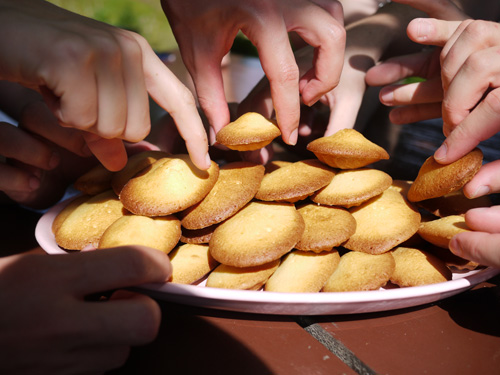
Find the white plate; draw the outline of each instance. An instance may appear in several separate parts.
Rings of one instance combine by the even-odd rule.
[[[331,293],[285,293],[231,290],[204,287],[203,283],[199,285],[182,285],[169,283],[161,284],[145,284],[134,289],[159,299],[169,301],[202,307],[242,312],[265,314],[290,315],[310,315],[351,314],[384,311],[416,306],[437,301],[462,292],[500,273],[498,269],[487,268],[478,270],[463,272],[454,272],[452,281],[418,287],[381,289],[376,291]],[[42,248],[49,254],[68,254],[56,244],[51,228],[53,220],[58,213],[68,202],[64,201],[53,207],[40,218],[35,231],[36,238]]]

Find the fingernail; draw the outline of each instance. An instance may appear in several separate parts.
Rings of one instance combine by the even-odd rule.
[[[471,198],[475,198],[490,194],[490,188],[489,186],[481,185],[483,186],[479,186],[472,195]]]
[[[209,154],[207,153],[205,158],[205,162],[208,169],[211,165],[211,159]]]
[[[214,129],[212,128],[214,127],[209,127],[209,141],[211,146],[213,146],[216,142],[216,134]]]
[[[439,161],[445,159],[447,154],[447,145],[444,143],[443,143],[434,154],[434,159]]]
[[[288,140],[288,144],[294,146],[292,145],[296,145],[298,138],[298,129],[295,129],[290,135]]]
[[[380,101],[384,104],[392,104],[394,101],[394,92],[391,90],[384,90],[380,92]]]
[[[58,153],[54,152],[51,157],[49,161],[49,168],[52,169],[53,169],[59,165],[60,161],[60,157]]]
[[[37,189],[39,188],[41,183],[40,182],[39,178],[35,177],[36,176],[31,176],[29,179],[28,184],[29,182],[29,186],[32,191]]]
[[[433,29],[433,25],[426,19],[419,19],[418,21],[417,34],[416,36],[419,41],[424,41],[428,39],[429,35],[432,31]]]

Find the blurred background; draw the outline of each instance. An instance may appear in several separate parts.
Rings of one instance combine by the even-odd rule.
[[[137,32],[146,38],[155,51],[170,51],[176,49],[177,45],[171,29],[161,7],[160,0],[49,0],[51,3],[74,12],[106,23]]]
[[[177,44],[167,19],[161,7],[160,0],[47,0],[56,5],[74,12],[109,24],[136,32],[140,34],[147,39],[149,43],[156,52],[163,52],[177,50]],[[257,56],[256,49],[241,32],[237,37],[232,47],[231,52],[247,56]]]

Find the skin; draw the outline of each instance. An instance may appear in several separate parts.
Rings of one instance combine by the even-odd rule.
[[[208,145],[205,131],[197,111],[194,98],[191,93],[162,63],[145,40],[137,34],[107,25],[69,12],[44,1],[22,0],[16,2],[0,0],[0,23],[3,35],[11,35],[0,40],[0,49],[10,52],[0,60],[0,79],[18,83],[41,93],[60,125],[80,130],[89,149],[107,168],[114,171],[123,168],[127,159],[124,142],[139,142],[149,133],[150,127],[148,94],[172,116],[194,162],[201,169],[209,168]]]
[[[60,126],[57,119],[44,102],[38,93],[14,83],[3,81],[0,85],[0,103],[6,105],[10,101],[14,102],[8,108],[9,115],[18,119],[18,127],[5,122],[0,122],[0,154],[3,158],[0,161],[0,191],[4,192],[8,198],[20,204],[34,208],[46,208],[55,203],[62,197],[67,187],[86,171],[97,164],[98,160],[94,157],[87,146],[82,131]],[[127,154],[158,148],[144,141],[132,144],[126,144]]]
[[[372,3],[349,3],[349,13],[345,16],[353,22],[346,26],[346,44],[343,67],[339,84],[320,98],[319,104],[311,108],[302,107],[301,118],[298,133],[303,140],[298,142],[306,144],[311,140],[318,137],[330,135],[341,129],[354,127],[357,117],[366,89],[365,77],[367,70],[392,50],[403,51],[413,47],[407,43],[404,33],[407,23],[417,16],[422,16],[421,12],[405,5],[395,4],[390,4],[380,9],[376,7],[376,13],[366,15],[367,10],[373,11]],[[250,93],[240,105],[238,109],[239,114],[253,110],[269,116],[273,110],[271,97],[270,82],[265,77]],[[301,72],[310,69],[314,51],[309,47],[305,47],[296,52],[296,58]],[[264,163],[272,158],[272,150],[268,147],[265,151],[244,155],[247,159]],[[325,107],[328,111],[327,119],[318,121]],[[365,14],[360,19],[356,17],[360,14]]]
[[[162,0],[162,5],[171,25],[180,48],[183,60],[194,81],[199,102],[210,124],[210,142],[215,143],[215,134],[224,126],[230,122],[230,115],[223,89],[221,70],[221,60],[228,52],[237,33],[241,30],[257,48],[263,69],[269,81],[272,103],[284,142],[293,145],[297,142],[301,100],[307,105],[313,105],[322,96],[338,84],[342,67],[345,36],[341,7],[337,1],[327,0],[275,0],[271,1],[249,0],[241,4],[230,0],[207,1],[193,0],[180,2],[175,0]],[[313,67],[300,76],[289,40],[288,32],[294,32],[315,49]]]
[[[142,345],[151,342],[158,332],[161,316],[160,308],[154,300],[144,295],[121,290],[114,292],[109,300],[98,302],[87,299],[88,295],[144,283],[163,282],[171,275],[171,266],[167,256],[162,252],[150,248],[134,246],[67,255],[20,254],[0,258],[0,301],[8,308],[0,310],[0,349],[2,353],[0,372],[12,374],[24,373],[77,374],[102,372],[122,365],[127,357],[131,346]]]
[[[494,22],[469,19],[461,22],[432,19],[416,19],[408,27],[409,37],[424,44],[441,47],[439,54],[431,54],[413,65],[407,57],[396,59],[373,69],[366,78],[370,82],[387,82],[427,71],[421,67],[429,67],[429,62],[438,60],[440,69],[427,69],[429,80],[420,84],[388,86],[381,90],[381,100],[389,105],[402,105],[401,112],[397,119],[422,119],[443,116],[443,131],[447,138],[434,155],[435,159],[442,164],[447,164],[457,160],[477,146],[480,142],[489,138],[500,130],[500,109],[499,105],[500,83],[499,53],[500,49],[500,26]],[[472,209],[465,214],[466,223],[472,232],[461,233],[453,237],[449,246],[451,251],[457,255],[484,265],[500,268],[500,253],[497,248],[500,238],[500,206]],[[483,166],[470,182],[463,187],[466,197],[473,198],[500,191],[500,181],[499,177],[500,161],[496,160]]]

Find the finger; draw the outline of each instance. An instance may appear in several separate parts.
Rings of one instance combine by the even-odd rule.
[[[248,161],[259,164],[263,164],[264,165],[268,163],[272,158],[274,154],[273,147],[270,145],[267,146],[258,150],[243,152],[241,154],[242,159],[246,161]]]
[[[128,106],[123,73],[123,58],[118,47],[115,43],[108,42],[108,48],[103,48],[96,63],[96,71],[98,111],[97,122],[88,131],[107,139],[117,138],[122,136],[126,126]]]
[[[2,177],[0,180],[0,191],[3,191],[13,199],[20,202],[27,194],[32,192],[39,188],[42,180],[40,179],[41,173],[38,175],[31,171],[25,170],[1,163],[0,164],[0,174]]]
[[[142,294],[124,291],[118,291],[113,294],[109,301],[98,303],[85,303],[84,312],[91,326],[87,329],[88,335],[88,339],[95,341],[97,337],[101,337],[104,345],[143,345],[152,342],[157,334],[161,319],[161,312],[157,303],[151,298]]]
[[[441,19],[423,18],[416,18],[409,23],[407,27],[407,34],[411,40],[421,44],[437,46],[443,47],[452,36],[457,29],[461,22],[459,21],[445,21]]]
[[[19,124],[19,128],[25,129],[46,139],[80,156],[87,157],[92,155],[83,138],[83,133],[79,130],[61,127],[56,118],[43,102],[35,102],[23,111]]]
[[[95,125],[98,117],[98,105],[96,100],[98,92],[94,66],[90,62],[94,61],[94,54],[93,47],[89,45],[83,36],[79,38],[75,33],[70,41],[66,41],[72,48],[53,48],[60,53],[56,57],[58,63],[46,64],[40,74],[40,78],[47,86],[42,85],[41,92],[46,102],[61,124],[79,129],[86,130]],[[59,62],[64,60],[64,65]]]
[[[497,219],[500,218],[500,206],[493,206],[491,207],[484,207],[471,209],[466,212],[465,216],[466,224],[471,230],[492,233],[500,233],[500,220]]]
[[[475,198],[493,193],[500,192],[500,160],[495,160],[495,161],[485,164],[481,167],[477,173],[463,188],[464,193],[469,199]]]
[[[301,8],[291,8],[285,15],[286,19],[287,29],[295,31],[308,44],[315,48],[313,63],[313,67],[301,77],[299,86],[303,101],[306,105],[311,106],[322,96],[338,85],[344,60],[344,56],[346,33],[342,24],[332,17],[330,13],[321,7],[310,6],[305,9]]]
[[[339,24],[343,25],[344,21],[344,13],[342,4],[339,1],[335,0],[310,0],[328,12]]]
[[[285,143],[293,145],[297,142],[298,134],[297,130],[300,116],[299,79],[299,73],[288,38],[287,31],[282,19],[268,19],[266,22],[270,27],[266,30],[242,30],[254,44],[257,48],[263,69],[270,84],[271,94],[278,124],[282,134],[282,138]]]
[[[489,138],[499,131],[500,127],[500,119],[499,115],[500,111],[500,89],[496,89],[489,93],[484,100],[480,102],[476,108],[456,127],[448,134],[446,139],[439,149],[435,152],[434,157],[439,163],[446,164],[453,162],[457,160],[469,152],[482,141]],[[481,123],[481,127],[476,125]]]
[[[111,171],[119,171],[124,167],[127,161],[127,154],[122,140],[116,138],[112,139],[106,139],[92,133],[84,133],[83,136],[89,149],[102,164],[106,168]]]
[[[473,53],[469,56],[454,77],[448,88],[446,95],[443,101],[443,121],[450,130],[459,124],[469,114],[490,88],[496,88],[500,87],[500,67],[496,64],[491,64],[498,56],[497,48],[490,48]],[[493,111],[500,115],[500,105],[498,105],[491,99],[500,98],[498,93],[493,92],[494,97],[488,99]]]
[[[210,167],[210,158],[208,152],[208,143],[205,129],[197,108],[196,103],[192,94],[187,87],[182,84],[175,76],[154,54],[152,50],[148,50],[144,54],[144,65],[147,90],[155,101],[171,115],[176,125],[180,135],[185,140],[187,149],[192,161],[198,168],[206,170]],[[229,123],[229,111],[225,120]],[[228,111],[227,103],[223,100],[227,111]]]
[[[171,266],[167,256],[163,252],[142,246],[129,246],[106,249],[101,251],[92,251],[75,254],[67,259],[63,259],[67,273],[63,278],[68,278],[73,281],[64,287],[68,288],[76,295],[82,297],[90,294],[148,283],[164,283],[171,274]]]
[[[433,50],[402,56],[389,59],[385,62],[368,69],[365,79],[366,83],[371,86],[382,86],[394,83],[408,77],[419,76],[423,78],[427,78],[425,72],[429,64],[429,60],[434,52]],[[437,69],[439,62],[437,58],[435,62]]]
[[[478,263],[484,265],[496,267],[500,267],[500,252],[498,248],[498,244],[500,241],[500,234],[495,233],[495,234],[479,232],[465,232],[455,235],[450,242],[450,250],[456,255],[461,257]]]
[[[1,155],[7,158],[12,158],[32,166],[43,169],[48,170],[55,168],[60,163],[60,156],[47,145],[26,132],[10,124],[4,122],[0,122],[0,155]]]
[[[226,125],[230,122],[230,115],[226,99],[221,68],[222,59],[227,51],[212,51],[213,46],[224,45],[228,42],[221,42],[221,45],[216,42],[207,40],[197,43],[198,49],[193,52],[193,58],[185,60],[186,66],[193,78],[197,96],[201,107],[207,118],[210,125],[210,143],[215,144],[215,134]],[[229,51],[230,44],[227,48]]]
[[[412,123],[427,120],[439,118],[441,117],[441,103],[429,103],[425,104],[420,104],[403,106],[394,108],[390,111],[389,116],[390,121],[395,124],[400,125]]]
[[[431,103],[442,103],[443,95],[440,77],[436,77],[426,81],[400,85],[392,85],[383,87],[380,91],[379,96],[381,103],[388,106]]]
[[[147,48],[149,53],[150,48],[140,35],[129,33],[119,40],[123,52],[124,58],[122,62],[124,75],[123,78],[125,87],[126,101],[127,105],[126,124],[124,131],[120,138],[129,142],[137,142],[143,140],[149,132],[151,128],[149,106],[149,100],[144,76],[143,65],[143,53],[142,48]]]
[[[327,136],[331,135],[342,129],[354,127],[359,109],[361,107],[362,97],[361,95],[351,95],[345,96],[345,95],[337,100],[335,100],[334,96],[329,96],[329,105],[331,109],[328,125],[324,135]]]
[[[442,50],[440,58],[441,62],[441,74],[444,92],[446,92],[451,82],[462,65],[470,54],[480,48],[477,43],[474,43],[475,39],[481,41],[482,37],[481,34],[476,35],[472,40],[469,32],[465,32],[474,21],[470,20],[466,20],[459,25]]]

